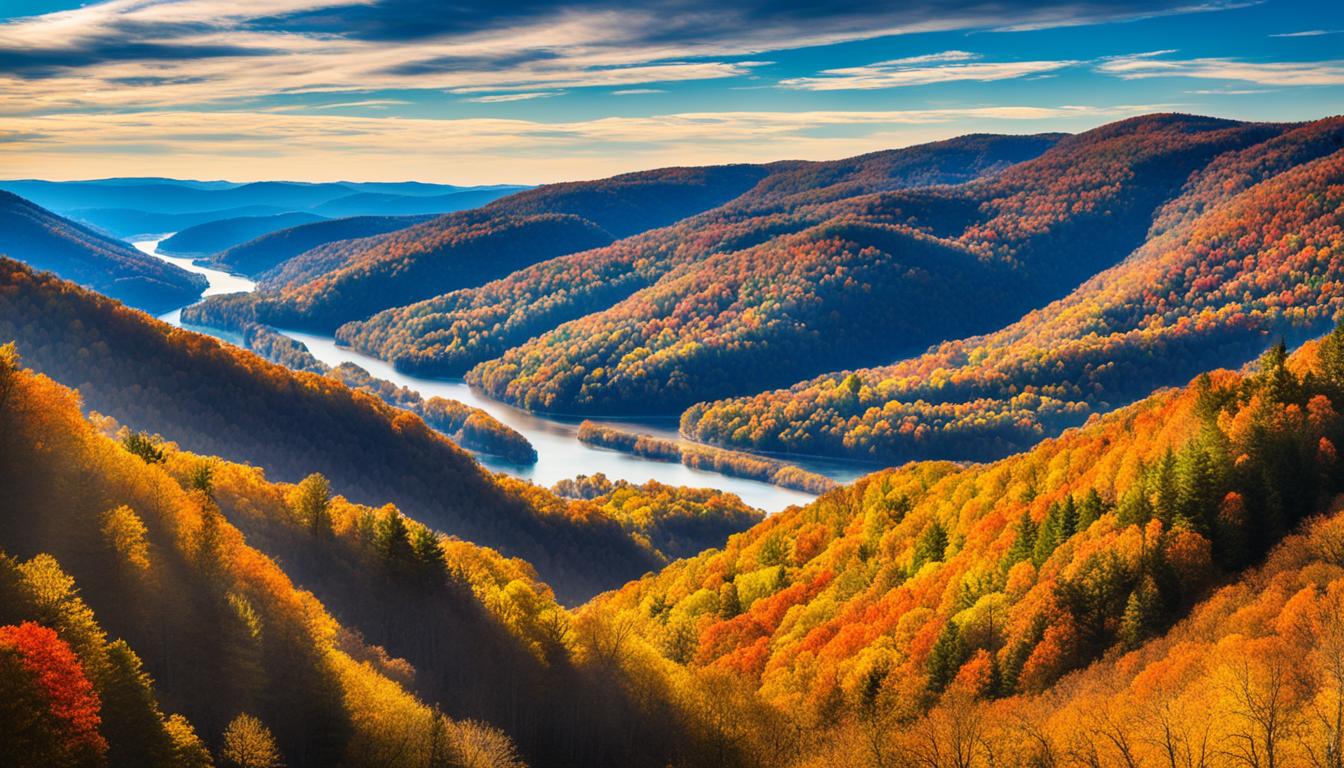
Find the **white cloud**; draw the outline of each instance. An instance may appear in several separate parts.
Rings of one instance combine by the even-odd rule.
[[[828,159],[935,139],[970,130],[1022,130],[1058,130],[1062,124],[1082,129],[1109,120],[1164,109],[1170,105],[1010,106],[885,111],[691,112],[642,117],[615,117],[559,123],[511,119],[433,119],[280,112],[218,112],[68,113],[7,119],[0,139],[0,163],[8,175],[65,178],[113,175],[133,165],[140,173],[230,178],[415,178],[466,183],[531,182],[593,177],[663,165],[764,161],[788,158]],[[842,138],[813,136],[817,128],[850,126],[853,134]]]
[[[781,87],[815,91],[879,89],[961,81],[975,81],[984,82],[1011,79],[1051,72],[1074,65],[1074,61],[981,62],[976,54],[954,50],[940,53],[883,61],[864,66],[823,70],[817,76],[785,79],[779,82]]]
[[[1269,34],[1268,37],[1275,38],[1288,38],[1311,37],[1330,35],[1344,32],[1344,30],[1336,30],[1315,29],[1286,33]]]
[[[463,101],[481,103],[500,103],[521,101],[552,97],[562,94],[564,91],[546,91],[542,92],[525,92],[505,94],[497,94],[464,99]]]
[[[1125,79],[1139,79],[1161,77],[1182,77],[1250,82],[1262,85],[1283,86],[1344,85],[1344,61],[1284,62],[1250,62],[1228,58],[1200,58],[1184,60],[1156,58],[1156,53],[1103,59],[1097,66],[1098,71]]]
[[[642,95],[664,93],[668,92],[664,89],[650,88],[637,88],[633,89],[625,89],[613,91],[611,95],[619,96]]]
[[[0,114],[37,113],[59,109],[141,109],[242,102],[269,95],[335,92],[357,94],[386,89],[448,90],[457,93],[528,92],[581,87],[634,87],[681,81],[741,77],[770,62],[726,60],[771,51],[912,33],[1002,26],[1007,19],[1036,28],[1142,16],[1163,5],[1155,0],[1129,0],[1101,5],[1049,0],[1026,9],[966,0],[912,0],[900,3],[858,1],[825,13],[759,0],[728,4],[691,0],[676,14],[614,2],[524,10],[504,23],[482,2],[478,13],[469,2],[456,9],[426,5],[428,25],[450,16],[462,21],[397,39],[358,38],[358,24],[332,24],[328,32],[276,24],[276,17],[363,3],[370,18],[400,12],[366,0],[109,0],[70,10],[0,23],[0,53],[10,53],[0,74]],[[1058,62],[975,63],[963,58],[964,68],[919,76],[919,67],[959,63],[947,58],[886,65],[905,74],[879,73],[897,84],[963,79],[994,80],[1044,71]],[[819,89],[838,87],[840,75],[815,86]],[[1212,3],[1186,10],[1212,10],[1223,6]]]

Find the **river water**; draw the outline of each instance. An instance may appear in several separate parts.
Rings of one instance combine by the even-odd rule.
[[[333,367],[344,362],[355,362],[375,376],[419,392],[425,398],[437,396],[453,399],[480,408],[524,435],[538,451],[537,463],[523,466],[485,455],[476,456],[486,466],[548,487],[562,479],[601,472],[611,479],[642,483],[652,479],[665,484],[715,488],[738,495],[747,503],[771,513],[815,499],[813,494],[673,463],[654,461],[625,453],[587,445],[577,440],[578,420],[563,420],[535,415],[484,396],[461,380],[418,377],[402,373],[387,362],[338,345],[333,337],[277,328],[282,333],[305,344],[315,357]],[[158,253],[157,246],[161,239],[136,241],[132,244],[143,252],[206,277],[210,285],[203,295],[255,291],[256,284],[247,278],[198,265],[193,260]],[[867,466],[821,460],[800,460],[796,464],[846,483],[872,470]],[[645,421],[605,422],[634,431],[676,439],[678,435],[674,420],[663,422]],[[181,307],[159,317],[166,322],[214,336],[234,344],[241,343],[236,334],[207,327],[181,324]]]

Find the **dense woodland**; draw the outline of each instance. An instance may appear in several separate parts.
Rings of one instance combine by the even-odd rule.
[[[633,625],[642,642],[694,681],[719,680],[750,706],[765,705],[774,716],[753,733],[750,717],[731,717],[761,764],[876,765],[1168,765],[1154,740],[1166,724],[1183,749],[1205,750],[1193,765],[1245,765],[1238,750],[1274,751],[1277,765],[1307,765],[1285,757],[1325,748],[1341,734],[1330,714],[1341,690],[1326,658],[1297,650],[1325,640],[1342,625],[1329,614],[1343,577],[1334,543],[1339,520],[1310,524],[1321,549],[1295,538],[1268,568],[1291,571],[1319,560],[1309,573],[1286,573],[1284,586],[1259,597],[1268,577],[1255,575],[1197,608],[1195,621],[1218,632],[1168,628],[1300,524],[1327,509],[1341,485],[1334,445],[1344,438],[1344,329],[1289,359],[1281,346],[1270,350],[1249,375],[1219,371],[1110,415],[1023,454],[990,465],[919,464],[870,476],[804,507],[776,515],[717,549],[678,563],[595,601],[583,611]],[[1281,695],[1285,730],[1265,735],[1257,707]],[[1148,755],[1143,761],[1123,763],[1117,734]],[[1211,723],[1199,701],[1211,700],[1229,716]],[[945,750],[966,751],[962,762],[947,762]],[[1093,663],[1082,677],[1068,675]]]
[[[1332,119],[1297,127],[1257,146],[1222,156],[1188,181],[1182,194],[1158,211],[1147,242],[1123,263],[1096,276],[1064,298],[995,333],[941,344],[924,354],[890,366],[822,376],[787,390],[693,406],[683,415],[683,431],[701,440],[759,449],[855,455],[893,461],[922,457],[986,459],[1009,454],[1094,414],[1142,397],[1155,387],[1182,383],[1202,370],[1249,361],[1281,334],[1296,342],[1325,330],[1344,305],[1344,120]]]
[[[358,216],[316,222],[287,228],[265,234],[212,255],[208,261],[217,268],[251,276],[259,275],[304,252],[332,242],[365,238],[409,227],[427,220],[428,216]]]
[[[759,166],[725,166],[709,168],[677,168],[629,174],[595,182],[554,184],[510,195],[478,210],[450,214],[403,231],[392,232],[368,241],[336,242],[320,246],[280,264],[263,275],[255,319],[284,326],[298,326],[330,331],[346,321],[362,319],[378,311],[484,283],[534,263],[611,243],[612,239],[666,224],[718,205],[747,189],[765,173]],[[201,322],[218,321],[209,302],[197,309]]]
[[[952,187],[876,193],[786,212],[791,227],[769,230],[741,246],[717,249],[610,308],[560,326],[473,368],[467,379],[496,397],[536,410],[575,413],[660,413],[678,411],[696,401],[786,385],[813,371],[885,362],[942,340],[998,328],[1065,294],[1092,275],[1123,260],[1143,240],[1159,207],[1178,193],[1188,177],[1220,155],[1259,143],[1281,132],[1281,127],[1171,115],[1132,119],[1063,139],[1043,154],[986,179]]]
[[[506,736],[479,723],[451,721],[406,690],[397,663],[341,625],[311,593],[299,590],[273,560],[248,545],[222,512],[209,464],[196,463],[182,479],[169,474],[161,456],[129,450],[84,421],[76,395],[46,378],[19,369],[12,344],[0,349],[0,482],[6,491],[0,526],[0,675],[5,693],[0,709],[0,761],[7,765],[145,767],[162,766],[347,766],[475,764],[462,761],[482,743],[493,744],[497,766],[508,766],[514,749]]]
[[[321,221],[325,218],[306,212],[291,212],[277,215],[228,218],[207,222],[184,229],[159,242],[158,250],[163,253],[182,255],[203,256],[220,252],[276,231]]]
[[[646,572],[658,560],[612,521],[575,516],[544,489],[502,483],[475,463],[471,456],[415,416],[325,376],[291,371],[212,338],[173,327],[10,260],[0,260],[0,337],[14,339],[28,365],[78,389],[88,406],[136,428],[164,435],[194,451],[254,463],[281,480],[296,481],[314,470],[328,476],[339,493],[370,503],[392,502],[420,521],[510,554],[525,557],[566,600],[583,598]]]
[[[906,149],[880,152],[840,161],[777,163],[752,187],[725,204],[675,224],[623,239],[608,247],[546,261],[493,282],[380,313],[367,321],[347,324],[336,335],[346,343],[389,360],[400,367],[429,374],[459,374],[565,322],[608,309],[680,267],[719,253],[749,248],[777,236],[799,232],[813,220],[792,214],[851,196],[887,190],[963,182],[997,172],[1014,163],[1037,156],[1059,139],[1057,135],[1039,136],[970,136]]]
[[[0,192],[0,255],[22,260],[36,268],[53,271],[65,278],[148,311],[161,311],[194,301],[206,287],[205,278],[142,253],[126,243],[102,235],[7,192]]]
[[[1344,759],[1344,280],[1344,119],[1278,126],[1158,114],[1071,137],[973,137],[843,161],[660,171],[522,192],[483,209],[360,240],[327,243],[273,267],[270,293],[213,298],[188,317],[237,332],[253,353],[165,324],[43,272],[0,258],[0,343],[0,424],[0,766],[553,766],[869,768],[1340,768]],[[931,456],[986,461],[917,461],[878,472],[769,517],[726,492],[579,476],[548,489],[484,470],[451,440],[510,442],[507,427],[456,402],[419,396],[349,365],[331,369],[263,322],[334,323],[403,276],[455,282],[451,291],[341,327],[340,338],[417,371],[464,371],[494,394],[545,412],[661,410],[839,369],[786,389],[692,405],[681,426],[694,439],[761,450],[843,454],[892,462]],[[823,489],[782,462],[711,446],[649,438],[586,422],[582,439],[637,453]],[[541,237],[565,256],[492,252],[518,222],[601,233],[600,248]]]

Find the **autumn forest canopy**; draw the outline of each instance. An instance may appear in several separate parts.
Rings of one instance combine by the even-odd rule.
[[[1344,117],[1273,123],[1154,112],[1075,132],[979,133],[833,160],[687,165],[530,186],[119,180],[11,183],[0,194],[0,767],[517,768],[524,766],[872,768],[1340,768],[1344,763],[1344,279]],[[787,494],[771,509],[740,488]]]

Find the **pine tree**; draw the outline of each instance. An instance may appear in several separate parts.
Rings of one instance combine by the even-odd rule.
[[[431,588],[444,582],[446,560],[438,536],[427,527],[417,526],[411,537],[411,545],[417,571],[426,586]]]
[[[1024,510],[1014,529],[1014,541],[1007,554],[1005,563],[1008,569],[1018,563],[1029,559],[1033,556],[1037,534],[1037,528],[1028,511]]]
[[[916,572],[926,563],[944,560],[949,541],[946,531],[939,521],[935,519],[925,528],[916,541],[914,551],[914,559],[912,565],[912,572]]]
[[[331,496],[330,485],[326,478],[319,473],[313,473],[304,478],[299,485],[295,512],[314,535],[325,536],[332,533],[332,523],[330,510]]]
[[[129,452],[139,457],[147,464],[157,464],[165,461],[165,454],[158,444],[147,432],[128,432],[122,440],[123,447]]]
[[[1176,460],[1173,452],[1169,446],[1164,452],[1155,470],[1153,478],[1153,514],[1166,525],[1170,526],[1175,518],[1178,508],[1178,495],[1176,477]]]
[[[1130,594],[1123,613],[1119,633],[1120,642],[1127,649],[1133,649],[1152,634],[1160,625],[1161,614],[1160,599],[1156,585],[1151,577],[1145,576]]]
[[[1104,504],[1099,493],[1092,487],[1084,496],[1082,501],[1078,506],[1078,516],[1074,532],[1084,532],[1104,513]]]
[[[400,570],[414,562],[414,555],[406,525],[399,512],[394,508],[388,506],[378,523],[375,538],[377,550],[386,564],[395,570]]]
[[[1255,380],[1260,390],[1269,401],[1286,404],[1298,401],[1300,385],[1297,379],[1287,366],[1287,352],[1285,342],[1281,339],[1260,357],[1259,370]]]
[[[929,690],[934,693],[941,693],[954,679],[965,658],[965,651],[959,629],[955,622],[949,621],[944,627],[931,650],[928,662],[929,682]]]
[[[1032,554],[1032,561],[1038,567],[1044,563],[1066,537],[1062,528],[1063,523],[1060,504],[1056,502],[1049,507],[1045,518],[1038,532]]]

